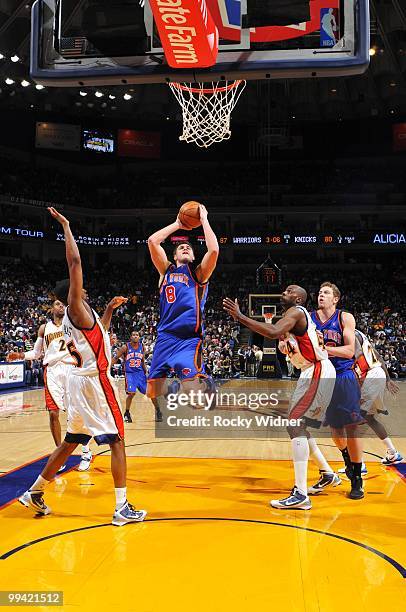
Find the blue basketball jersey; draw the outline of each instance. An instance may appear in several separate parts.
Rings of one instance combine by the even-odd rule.
[[[127,352],[125,360],[125,372],[129,374],[134,373],[143,372],[142,362],[144,355],[144,351],[143,346],[141,340],[140,340],[136,349],[132,346],[130,342],[127,343]]]
[[[342,324],[341,322],[342,310],[335,310],[334,314],[325,322],[321,321],[316,311],[311,312],[311,317],[317,328],[317,329],[323,333],[324,342],[325,346],[329,346],[338,347],[343,346],[344,342],[342,330]],[[330,357],[330,360],[333,364],[338,374],[351,370],[354,365],[354,359],[349,359],[338,357]]]
[[[204,310],[208,289],[208,283],[202,284],[197,281],[188,264],[183,264],[177,267],[172,263],[165,274],[160,289],[160,321],[157,330],[161,332],[165,332],[184,339],[203,336],[203,322]]]

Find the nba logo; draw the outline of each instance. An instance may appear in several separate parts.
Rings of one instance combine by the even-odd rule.
[[[320,47],[332,47],[338,42],[339,38],[339,10],[336,8],[322,8],[320,11]]]

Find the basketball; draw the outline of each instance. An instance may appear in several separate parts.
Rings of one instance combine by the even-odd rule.
[[[179,219],[183,226],[184,226],[188,229],[198,228],[201,224],[200,216],[199,203],[195,201],[188,201],[182,205],[179,211]]]

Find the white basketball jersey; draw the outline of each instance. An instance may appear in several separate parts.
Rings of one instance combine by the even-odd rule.
[[[364,374],[374,368],[381,367],[381,363],[377,357],[376,357],[374,349],[368,337],[362,332],[358,330],[355,330],[356,341],[355,356],[355,368],[359,374]]]
[[[287,337],[279,342],[279,349],[282,353],[287,355],[295,368],[302,369],[307,368],[317,362],[328,359],[328,354],[324,347],[323,335],[318,331],[307,310],[301,306],[296,306],[306,315],[307,325],[306,332],[301,336],[296,336],[290,333],[287,336]]]
[[[69,306],[65,311],[65,315],[63,321],[63,329],[68,349],[74,360],[75,367],[72,371],[73,375],[89,376],[109,373],[111,365],[111,350],[109,336],[96,312],[92,309],[94,319],[94,323],[92,327],[88,329],[79,329],[75,327],[69,317]]]
[[[72,364],[75,363],[67,348],[63,330],[63,325],[57,326],[53,321],[49,321],[45,324],[44,335],[44,346],[43,344],[44,355],[43,364],[51,367],[57,363],[60,362],[67,364]]]

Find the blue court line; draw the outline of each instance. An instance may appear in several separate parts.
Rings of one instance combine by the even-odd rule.
[[[0,476],[0,509],[23,494],[34,481],[41,472],[49,458],[49,454],[47,456],[32,462],[17,469]],[[80,463],[81,457],[77,455],[72,455],[68,460],[66,464],[66,468],[59,476],[72,469]]]
[[[394,559],[374,548],[361,542],[336,534],[311,528],[271,521],[256,520],[252,519],[207,517],[168,517],[166,518],[152,518],[145,521],[147,523],[153,523],[179,521],[208,521],[231,522],[266,525],[298,530],[321,535],[340,540],[364,549],[376,555],[388,563],[405,579],[406,577],[406,568]],[[4,561],[15,554],[43,541],[74,533],[106,527],[112,527],[111,523],[103,523],[105,524],[95,525],[73,529],[53,534],[28,542],[6,552],[0,556],[0,560]]]
[[[393,466],[394,470],[396,470],[403,479],[406,479],[406,463],[400,463]]]

